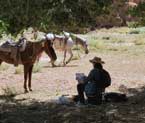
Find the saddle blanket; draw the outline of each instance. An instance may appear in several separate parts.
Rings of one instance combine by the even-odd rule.
[[[13,41],[14,40],[9,40],[1,44],[0,45],[0,51],[6,52],[10,52],[14,49],[20,48],[18,49],[22,52],[25,50],[26,46],[26,40],[25,39],[21,39],[17,42]]]
[[[0,45],[0,51],[10,53],[10,57],[14,60],[14,65],[17,66],[18,66],[18,64],[21,60],[20,56],[20,52],[23,52],[25,50],[26,46],[26,39],[22,38],[21,39],[20,38],[18,42],[14,42],[13,40],[9,40],[5,42]]]

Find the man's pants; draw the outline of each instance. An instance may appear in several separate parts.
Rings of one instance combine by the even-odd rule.
[[[95,95],[86,95],[88,99],[88,103],[93,104],[97,104],[95,105],[100,104],[102,103],[102,93],[105,92],[105,89],[99,88],[97,88],[97,91]],[[79,100],[81,103],[85,103],[84,93],[85,87],[86,84],[78,84],[77,87],[78,94],[79,96]]]

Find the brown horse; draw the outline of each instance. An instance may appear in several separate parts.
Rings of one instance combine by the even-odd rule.
[[[29,91],[32,91],[31,86],[31,82],[32,72],[33,66],[36,60],[38,55],[44,51],[46,52],[46,53],[50,58],[52,62],[53,65],[53,62],[57,59],[56,54],[53,48],[50,40],[44,39],[38,42],[31,42],[27,41],[26,43],[26,47],[24,51],[20,52],[20,56],[21,62],[18,63],[21,64],[24,66],[24,92],[26,93],[28,92],[27,85],[27,77],[28,79],[28,85]],[[0,51],[0,65],[3,61],[4,62],[11,64],[14,64],[14,59],[11,58],[11,53]]]

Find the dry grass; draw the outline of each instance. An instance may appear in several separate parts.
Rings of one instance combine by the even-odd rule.
[[[39,63],[34,64],[33,71],[33,73],[36,73],[41,72],[42,68],[42,63],[39,62]]]
[[[5,88],[1,88],[3,92],[3,95],[7,97],[11,97],[16,95],[17,93],[15,89],[16,88],[9,87],[8,84]]]
[[[42,63],[39,62],[39,63],[34,64],[33,71],[33,73],[36,73],[41,72],[42,66],[43,66]],[[15,69],[15,72],[13,73],[18,74],[22,74],[23,72],[23,67],[24,66],[20,65]]]
[[[9,123],[13,122],[16,123],[22,123],[26,122],[31,123],[85,123],[91,122],[92,123],[139,123],[144,123],[145,109],[144,101],[145,103],[144,75],[145,71],[144,67],[145,65],[143,61],[145,60],[144,55],[145,44],[141,42],[144,40],[144,36],[141,34],[126,34],[132,29],[121,29],[123,28],[115,29],[117,28],[109,30],[104,29],[102,30],[98,30],[95,32],[91,32],[85,36],[90,40],[89,46],[91,50],[89,54],[79,62],[80,61],[75,61],[71,62],[68,66],[64,67],[57,67],[55,68],[47,67],[41,72],[42,65],[41,63],[35,66],[37,74],[33,74],[33,83],[32,83],[34,91],[27,94],[19,94],[16,98],[21,100],[25,98],[27,100],[15,102],[16,100],[10,104],[9,103],[1,104],[1,113],[2,117],[0,122]],[[103,66],[110,72],[112,79],[112,84],[107,91],[118,91],[121,84],[123,84],[127,87],[127,91],[134,96],[129,97],[129,101],[125,103],[104,103],[100,106],[93,106],[77,107],[74,105],[58,105],[54,103],[49,102],[50,97],[53,99],[60,95],[65,94],[76,94],[76,85],[75,78],[73,77],[76,72],[84,72],[86,75],[89,71],[91,66],[90,65],[89,60],[95,56],[99,56],[107,63]],[[2,89],[5,95],[13,95],[17,94],[13,88],[7,87]],[[18,81],[10,84],[19,88],[23,88],[21,83]],[[5,79],[5,73],[0,77],[4,78],[4,82],[9,82],[9,78]],[[19,79],[21,82],[21,75],[14,76],[15,80]],[[94,47],[95,52],[91,52]],[[74,64],[77,64],[78,66],[73,67]],[[74,56],[74,60],[78,58]],[[137,42],[143,40],[138,44]],[[19,68],[21,72],[22,68]]]
[[[22,74],[23,72],[23,66],[21,66],[19,65],[15,70],[14,74]]]
[[[0,65],[0,71],[4,71],[8,70],[10,65],[9,65],[5,63],[4,63]]]
[[[139,40],[135,40],[134,43],[136,45],[145,45],[145,39],[137,39]]]
[[[89,43],[89,49],[95,51],[100,52],[105,51],[105,52],[109,51],[114,52],[120,52],[135,53],[135,54],[138,53],[136,52],[141,53],[140,46],[145,46],[145,41],[144,28],[130,28],[125,27],[121,28],[113,28],[108,30],[106,29],[96,30],[96,32],[91,32],[84,36],[88,39]],[[133,32],[136,31],[139,33],[130,33]],[[142,53],[144,53],[143,51],[142,49]]]

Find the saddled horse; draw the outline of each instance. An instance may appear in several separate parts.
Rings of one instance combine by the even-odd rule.
[[[71,60],[73,56],[73,54],[72,49],[74,45],[78,45],[82,46],[82,47],[85,52],[85,54],[88,54],[89,53],[87,40],[79,37],[75,36],[75,38],[73,41],[72,38],[69,36],[61,35],[63,36],[52,34],[53,33],[49,33],[46,35],[47,39],[51,40],[53,44],[56,49],[60,49],[60,50],[64,51],[64,56],[63,63],[64,65],[68,64]],[[70,55],[69,59],[66,61],[66,54],[69,53]]]
[[[50,58],[52,62],[53,65],[53,62],[57,59],[56,54],[52,46],[51,41],[45,38],[44,39],[38,42],[34,42],[26,41],[26,45],[25,50],[19,53],[20,54],[21,62],[17,63],[20,64],[22,64],[24,67],[24,92],[27,93],[29,88],[29,91],[32,91],[31,85],[31,81],[32,73],[33,66],[36,60],[38,55],[44,51],[45,51],[45,52]],[[15,60],[11,58],[11,53],[9,52],[0,51],[0,65],[3,61],[4,62],[11,64],[14,64]],[[28,84],[27,81],[27,77],[28,79]],[[25,40],[27,39],[22,39]],[[27,88],[28,85],[28,90]]]

